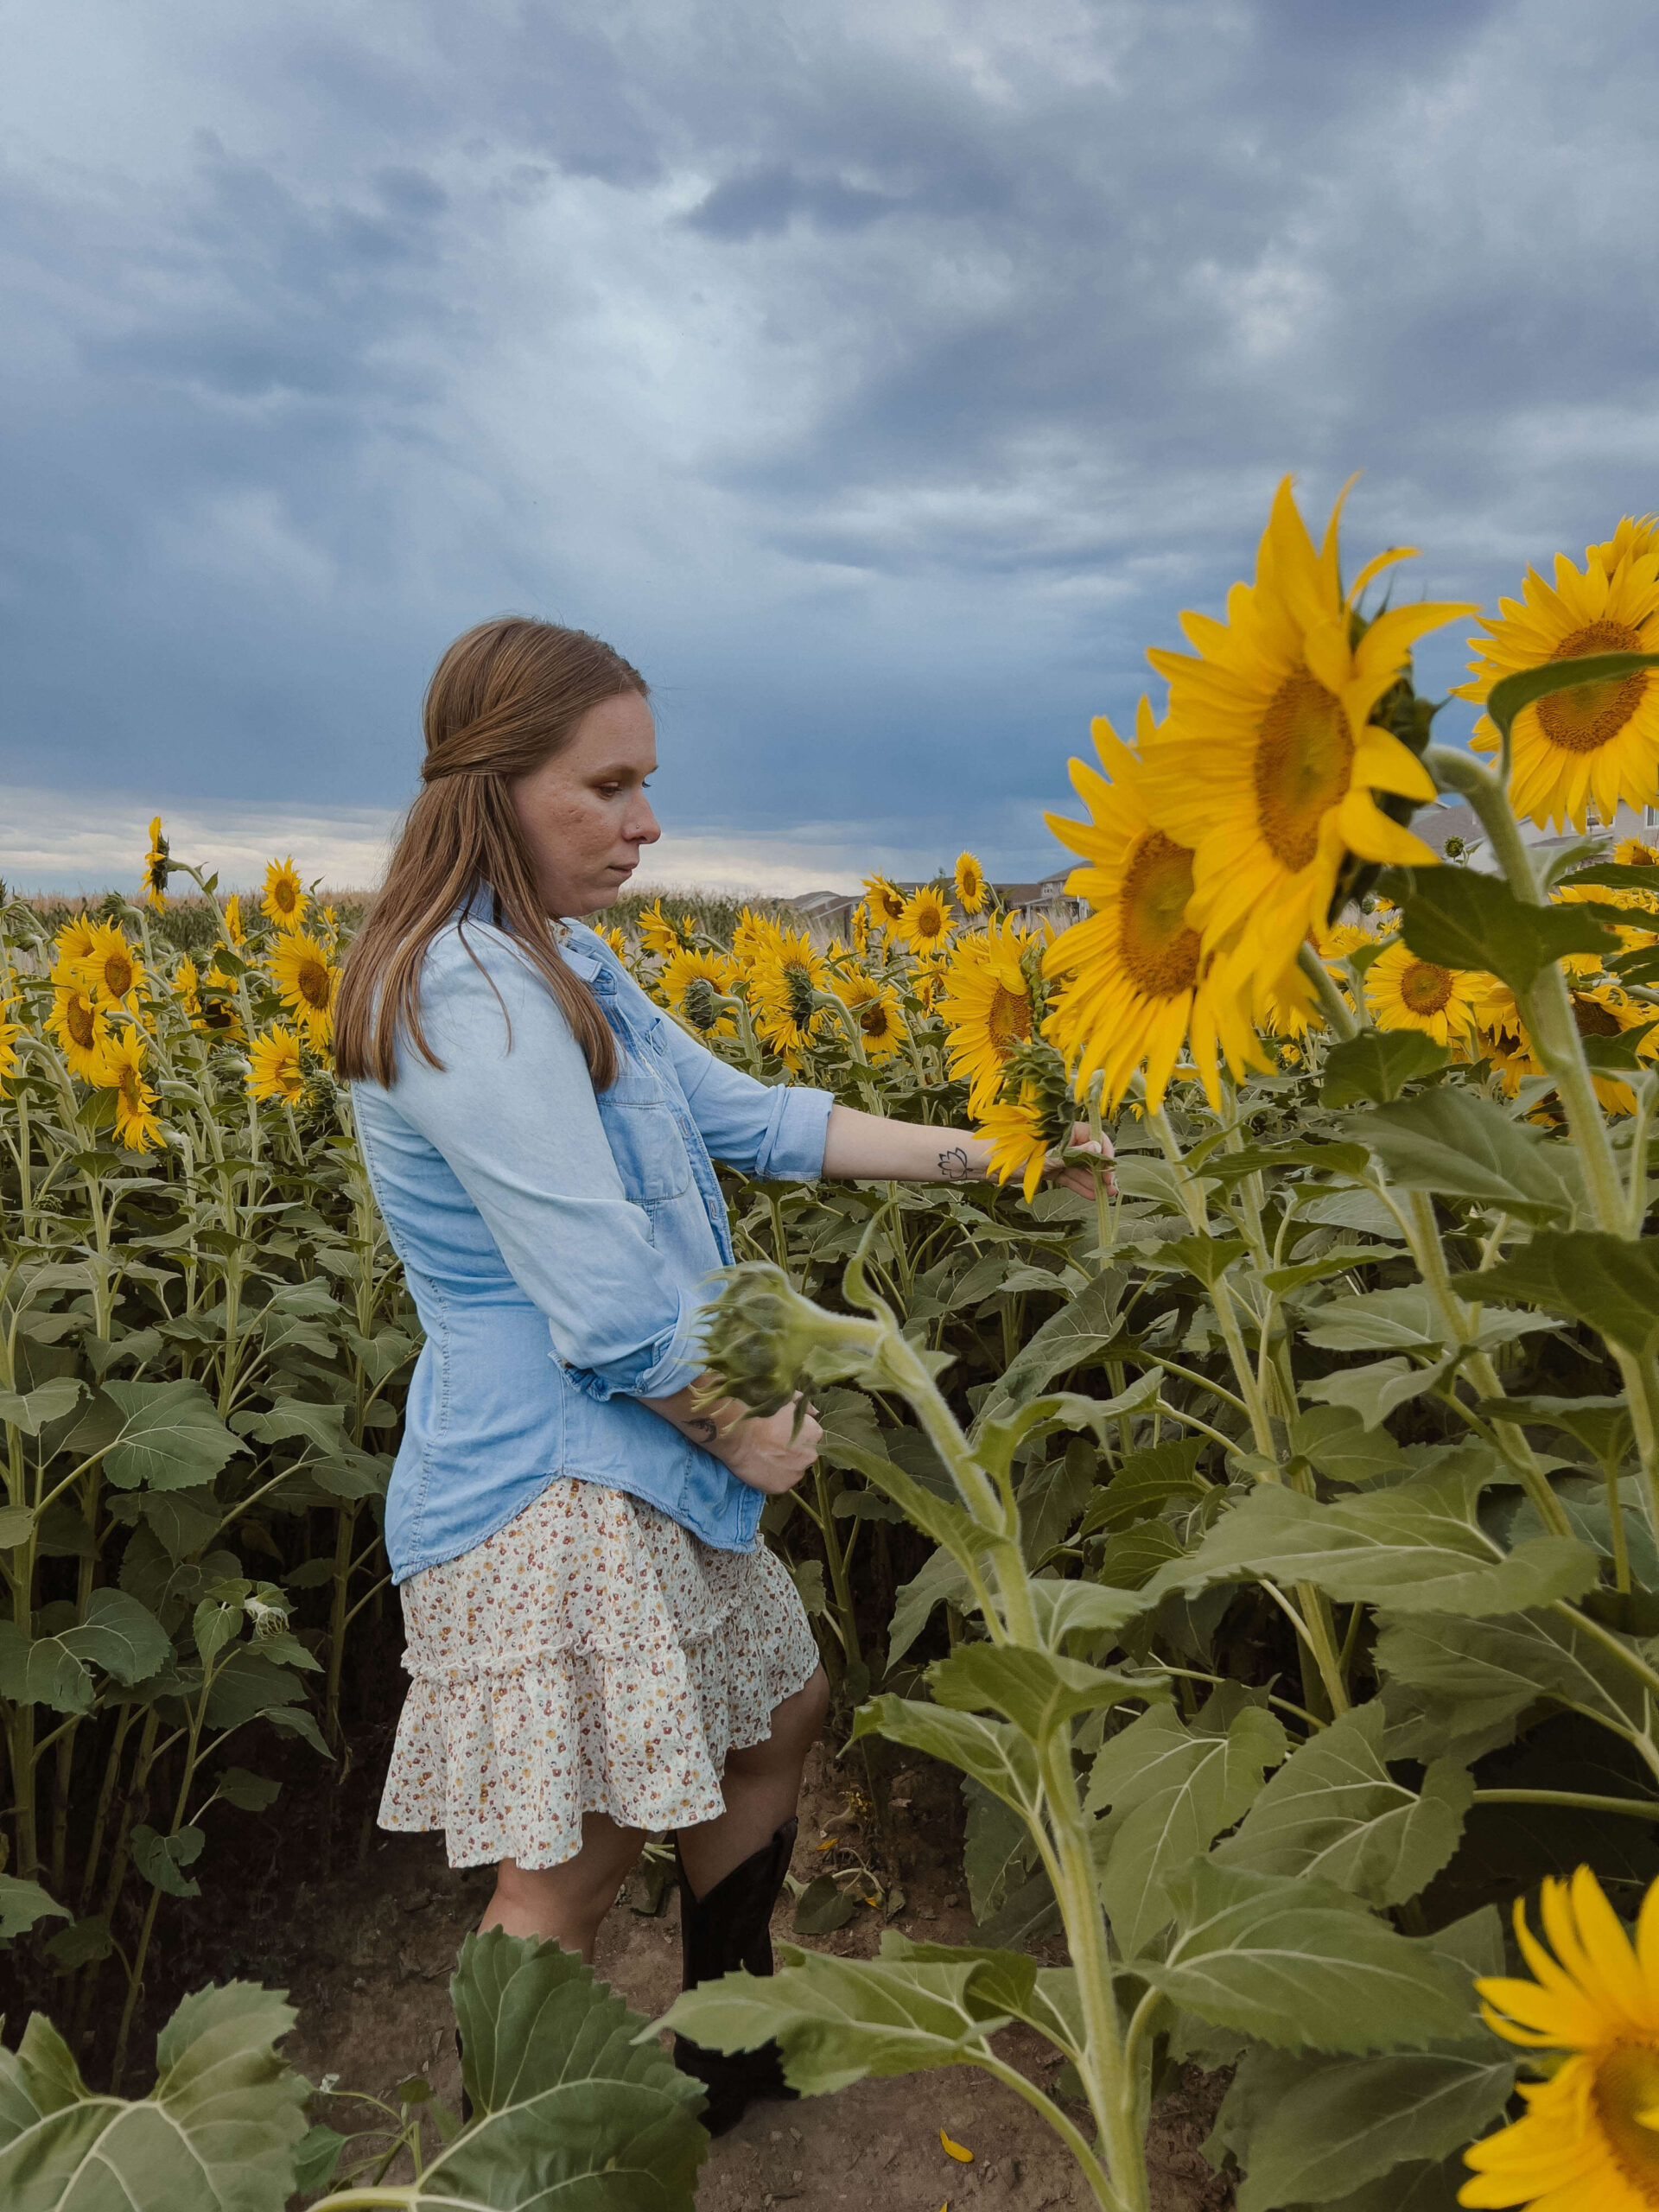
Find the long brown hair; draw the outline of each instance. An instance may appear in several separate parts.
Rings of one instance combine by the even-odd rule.
[[[433,675],[423,705],[424,786],[407,817],[383,888],[346,957],[337,1000],[334,1024],[336,1067],[346,1079],[370,1078],[389,1087],[396,1081],[397,1043],[403,1032],[432,1066],[442,1067],[421,1027],[419,975],[433,938],[482,886],[493,892],[500,922],[547,984],[584,1052],[596,1090],[613,1082],[618,1064],[613,1034],[594,997],[561,958],[537,887],[536,874],[507,786],[563,747],[583,715],[605,700],[628,692],[649,696],[645,678],[607,644],[585,632],[520,616],[480,624],[451,644]]]

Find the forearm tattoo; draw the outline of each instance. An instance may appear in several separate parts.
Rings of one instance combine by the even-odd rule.
[[[941,1152],[937,1157],[940,1179],[948,1181],[968,1179],[970,1173],[969,1163],[965,1150],[959,1146]]]
[[[717,1440],[718,1431],[715,1421],[709,1416],[695,1416],[680,1424],[683,1432],[696,1443],[706,1450]]]

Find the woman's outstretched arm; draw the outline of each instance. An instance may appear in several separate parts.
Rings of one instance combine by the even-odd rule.
[[[948,1182],[986,1179],[990,1172],[991,1142],[970,1131],[899,1121],[874,1116],[837,1103],[829,1114],[823,1175],[836,1179]],[[1046,1179],[1087,1197],[1094,1194],[1093,1171],[1083,1166],[1065,1166],[1058,1152],[1051,1154]],[[1096,1147],[1088,1123],[1077,1123],[1072,1130],[1071,1150],[1085,1150],[1109,1160],[1114,1156],[1109,1140]]]

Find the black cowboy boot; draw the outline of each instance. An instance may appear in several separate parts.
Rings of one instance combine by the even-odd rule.
[[[726,1876],[702,1899],[695,1897],[675,1843],[681,1910],[683,1987],[689,1990],[740,1967],[757,1975],[770,1975],[775,1970],[769,1929],[772,1911],[782,1890],[798,1828],[793,1816],[778,1829],[769,1841]],[[753,2102],[768,2099],[791,2099],[798,2094],[785,2083],[779,2046],[771,2042],[753,2051],[726,2054],[699,2046],[683,2035],[675,2038],[676,2065],[704,2083],[709,2101],[701,2120],[711,2136],[725,2133]]]

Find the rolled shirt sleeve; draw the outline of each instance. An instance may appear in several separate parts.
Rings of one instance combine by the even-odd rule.
[[[590,1395],[670,1395],[702,1371],[693,1349],[702,1301],[696,1285],[675,1280],[654,1244],[645,1211],[627,1198],[607,1139],[582,1051],[542,979],[498,932],[469,922],[464,944],[451,936],[436,941],[422,976],[422,1027],[444,1067],[435,1070],[407,1039],[400,1044],[395,1108],[442,1155],[485,1224],[516,1284],[545,1315],[554,1351]]]

